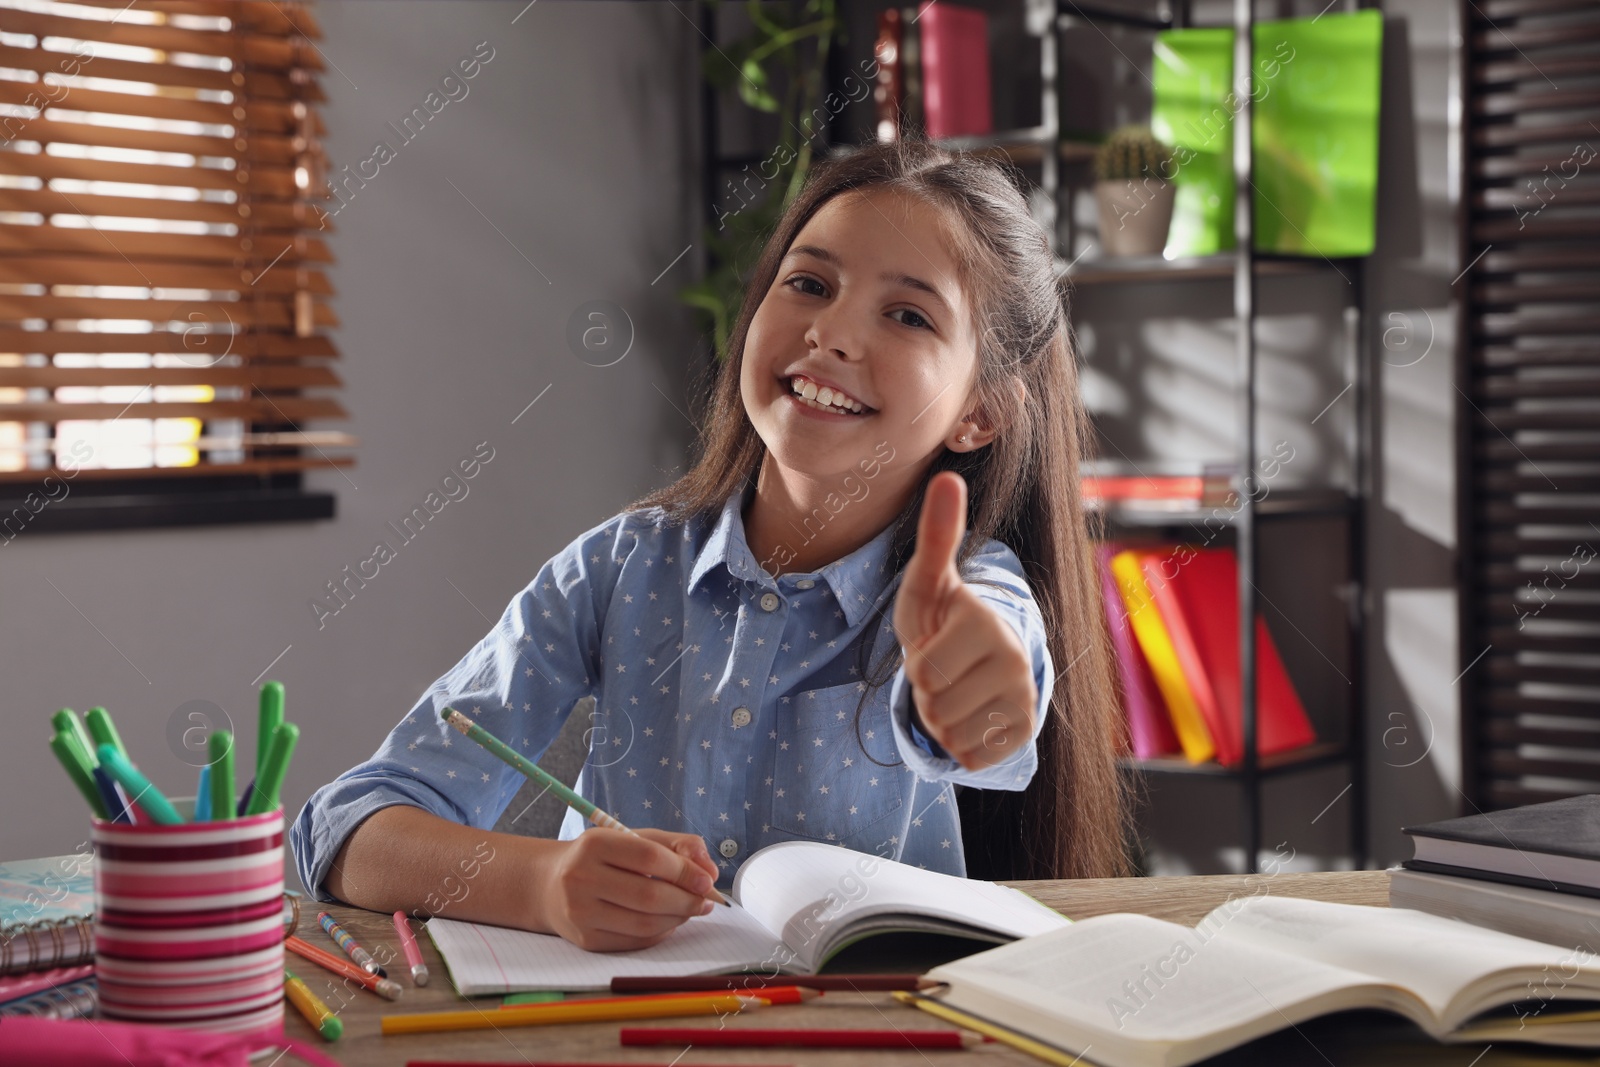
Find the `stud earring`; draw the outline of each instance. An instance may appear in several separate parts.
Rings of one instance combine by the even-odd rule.
[[[957,439],[958,443],[966,444],[968,440],[968,434],[960,434]]]

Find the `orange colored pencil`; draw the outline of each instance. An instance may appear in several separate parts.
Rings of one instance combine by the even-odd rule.
[[[325,951],[291,934],[284,941],[285,948],[337,974],[355,981],[363,987],[389,1000],[399,1000],[403,988],[395,981],[370,974],[347,959]]]
[[[681,991],[669,993],[569,999],[562,1002],[570,1004],[624,1003],[647,1003],[664,1000],[702,998],[709,994],[703,991]],[[765,1001],[768,1005],[801,1003],[822,995],[820,991],[792,986],[764,988],[740,994]],[[502,1004],[498,1010],[513,1011],[545,1007],[545,1004]]]

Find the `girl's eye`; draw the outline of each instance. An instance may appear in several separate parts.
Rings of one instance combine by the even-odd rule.
[[[924,316],[912,309],[905,308],[892,311],[890,315],[904,314],[907,318],[895,320],[910,327],[931,329],[932,325]]]
[[[788,280],[785,284],[798,291],[808,293],[808,295],[825,295],[825,287],[817,279],[802,275],[798,275]],[[804,289],[807,284],[817,287],[815,291]]]

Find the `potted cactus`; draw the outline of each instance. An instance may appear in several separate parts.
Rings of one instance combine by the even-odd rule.
[[[1103,255],[1112,256],[1159,255],[1164,249],[1172,215],[1175,192],[1171,149],[1155,138],[1147,127],[1129,126],[1114,131],[1100,147],[1095,156],[1096,190]]]

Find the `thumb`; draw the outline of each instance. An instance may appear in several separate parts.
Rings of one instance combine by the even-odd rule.
[[[895,610],[895,624],[903,643],[917,644],[941,624],[944,605],[950,592],[962,585],[955,560],[966,529],[967,492],[964,479],[954,471],[941,471],[928,482],[919,516],[915,549],[904,570]]]

